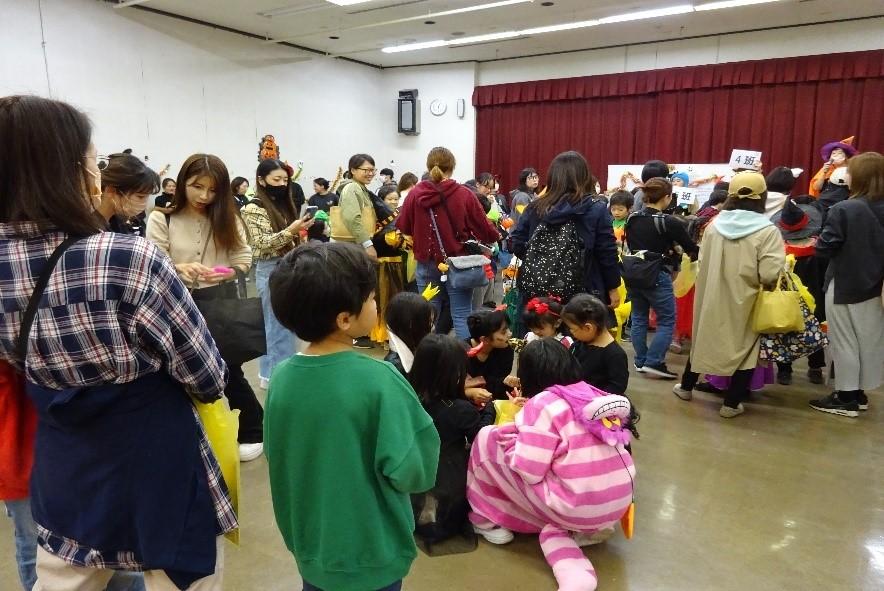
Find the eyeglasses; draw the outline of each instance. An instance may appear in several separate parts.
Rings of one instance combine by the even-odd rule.
[[[362,171],[370,175],[376,174],[376,172],[377,172],[375,168],[357,168],[356,170]]]
[[[535,174],[532,174],[528,176],[527,179],[539,179],[539,175]]]

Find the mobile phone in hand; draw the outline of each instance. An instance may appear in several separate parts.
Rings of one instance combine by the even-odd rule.
[[[306,216],[310,219],[312,219],[316,214],[318,210],[318,206],[307,206],[305,210],[305,216]]]

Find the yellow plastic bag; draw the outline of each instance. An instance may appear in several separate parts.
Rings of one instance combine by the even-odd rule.
[[[494,425],[499,425],[507,423],[511,423],[515,421],[515,416],[521,409],[519,406],[508,400],[495,400],[494,404],[497,415]]]
[[[625,285],[622,279],[620,285],[618,288],[618,293],[620,297],[620,304],[614,311],[616,323],[616,327],[611,331],[614,335],[615,339],[618,343],[622,341],[623,327],[631,313],[631,302],[626,301],[627,295]]]
[[[224,479],[227,486],[234,511],[239,515],[240,479],[240,465],[238,441],[239,411],[230,409],[225,397],[213,403],[204,403],[194,400],[195,406],[204,428],[212,450],[218,462]],[[227,538],[235,544],[239,546],[240,529],[225,534]]]
[[[689,255],[683,253],[679,272],[673,284],[675,298],[684,297],[695,284],[698,270],[698,263],[691,261]]]
[[[760,334],[780,334],[804,330],[804,319],[800,304],[801,297],[787,274],[782,272],[773,291],[767,291],[760,287],[752,312],[752,326],[754,331]],[[782,289],[785,284],[786,289]]]
[[[786,258],[789,271],[789,275],[792,281],[795,285],[799,293],[811,312],[815,312],[815,299],[798,275],[794,273],[794,270],[796,259],[793,254],[789,254]]]

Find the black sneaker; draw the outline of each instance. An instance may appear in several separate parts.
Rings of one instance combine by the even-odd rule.
[[[650,375],[667,379],[675,379],[679,376],[668,369],[665,363],[654,365],[644,365],[642,368],[643,374]]]
[[[810,382],[814,384],[823,384],[824,382],[823,376],[821,368],[809,368],[807,374]]]
[[[368,336],[354,339],[353,343],[353,347],[359,349],[371,349],[376,348],[374,344]]]
[[[869,408],[869,400],[866,394],[860,391],[857,395],[857,400],[858,410],[863,411],[867,411]]]
[[[776,380],[778,384],[787,386],[792,384],[792,372],[787,372],[779,371],[776,376]]]
[[[809,405],[816,410],[826,413],[849,417],[857,417],[859,408],[857,401],[845,402],[840,399],[837,391],[824,398],[817,400],[812,400]]]

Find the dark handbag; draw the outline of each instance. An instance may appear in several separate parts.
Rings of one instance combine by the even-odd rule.
[[[236,297],[215,299],[196,299],[195,304],[200,311],[223,359],[229,365],[237,366],[266,354],[266,342],[262,304],[260,299],[247,297],[245,275],[237,268]]]
[[[473,289],[488,285],[489,280],[485,272],[485,266],[492,262],[483,255],[473,255],[450,257],[446,254],[442,238],[438,228],[435,211],[430,208],[430,218],[441,252],[448,267],[446,274],[443,274],[443,281],[447,281],[453,289]]]
[[[622,278],[626,287],[634,289],[651,289],[657,284],[664,262],[664,256],[660,253],[645,250],[641,250],[633,252],[628,248],[628,231],[624,239],[620,265]],[[665,222],[663,216],[653,215],[655,227],[660,234],[665,234]],[[632,214],[627,220],[624,230],[628,229],[629,222],[636,214]]]

